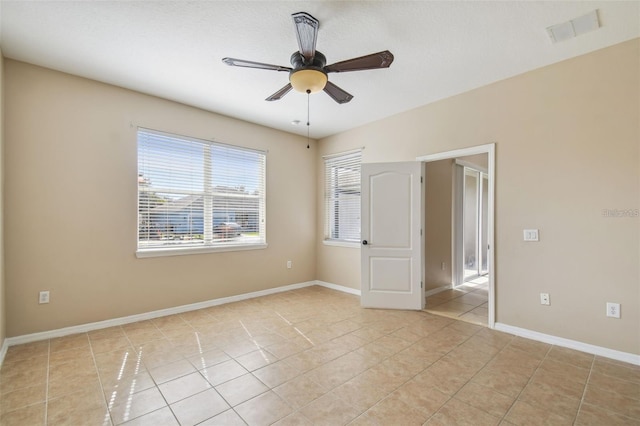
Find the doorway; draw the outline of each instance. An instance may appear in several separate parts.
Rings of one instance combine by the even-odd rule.
[[[403,163],[363,163],[361,171],[362,190],[361,201],[362,224],[361,233],[361,306],[388,309],[419,309],[424,306],[426,296],[448,292],[458,297],[462,290],[454,288],[452,280],[440,288],[427,291],[423,285],[426,272],[433,269],[426,265],[424,227],[427,201],[423,183],[426,169],[429,163],[440,160],[477,155],[486,155],[487,161],[486,235],[487,249],[485,256],[488,266],[488,285],[486,289],[486,324],[490,329],[495,327],[494,293],[494,280],[490,265],[494,265],[494,200],[495,143],[418,157],[416,161]],[[457,264],[455,251],[450,248],[447,256],[450,265]],[[449,243],[462,237],[450,227]],[[396,214],[399,206],[403,206],[401,215]],[[463,270],[456,270],[456,274],[464,275]],[[447,267],[444,261],[441,267]],[[454,206],[450,211],[457,211]],[[449,195],[452,189],[449,185]]]
[[[456,257],[462,260],[462,264],[456,266],[463,271],[463,280],[453,284],[457,286],[487,275],[489,270],[487,237],[488,195],[488,173],[473,167],[457,164],[456,167],[462,169],[462,177],[461,181],[462,189],[457,191],[460,195],[461,202],[459,207],[462,211],[462,223],[455,223],[457,232],[462,234],[462,244],[453,249],[461,250],[462,254]]]
[[[494,233],[494,198],[495,144],[481,146],[418,157],[426,166],[428,180],[430,164],[441,169],[443,164],[449,164],[449,176],[452,176],[449,192],[452,196],[442,199],[449,213],[449,235],[450,249],[448,259],[441,249],[437,263],[429,257],[430,253],[439,250],[429,250],[430,234],[441,233],[443,226],[430,224],[429,216],[434,207],[433,203],[426,202],[426,229],[425,268],[427,305],[426,310],[433,313],[484,325],[493,328],[495,323],[495,292],[493,271],[494,257],[493,243]],[[447,280],[435,283],[429,282],[435,268],[440,269],[440,278],[448,276]],[[442,211],[442,206],[438,205],[434,209]]]

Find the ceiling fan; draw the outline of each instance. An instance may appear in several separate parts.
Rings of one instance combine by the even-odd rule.
[[[291,55],[290,60],[292,67],[281,66],[232,58],[223,58],[222,60],[226,65],[289,72],[289,83],[266,99],[268,101],[279,100],[292,89],[304,93],[316,93],[322,90],[338,103],[343,104],[349,102],[353,96],[329,81],[327,74],[332,73],[388,68],[394,60],[393,54],[387,50],[372,54],[335,63],[330,65],[326,65],[326,57],[320,52],[316,50],[317,33],[319,28],[319,21],[308,13],[300,12],[292,14],[299,50]]]

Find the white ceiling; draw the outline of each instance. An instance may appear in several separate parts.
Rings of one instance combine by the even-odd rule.
[[[288,75],[282,72],[230,67],[220,61],[225,56],[288,66],[290,54],[298,49],[290,14],[301,11],[308,12],[320,21],[317,47],[331,63],[388,49],[396,56],[390,69],[329,74],[330,80],[355,96],[349,104],[339,105],[322,92],[311,96],[311,138],[321,138],[534,69],[640,36],[640,1],[370,1],[255,1],[84,1],[42,2],[1,0],[1,52],[7,57],[116,85],[290,132],[306,135],[307,95],[292,91],[280,101],[268,102],[263,100],[288,82]],[[567,41],[552,45],[545,28],[583,15],[597,8],[602,28]],[[302,123],[297,126],[290,124],[294,119]]]

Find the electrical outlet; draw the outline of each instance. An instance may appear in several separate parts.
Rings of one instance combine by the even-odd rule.
[[[618,318],[618,320],[621,316],[620,305],[619,303],[606,302],[606,310],[607,308],[606,315],[607,317]]]
[[[543,305],[550,305],[550,297],[549,293],[540,293],[540,303]]]
[[[288,260],[286,266],[287,264],[287,268],[290,269],[292,268],[292,261],[290,260]]]
[[[49,291],[42,291],[40,292],[39,293],[39,304],[45,304],[49,303],[50,294]]]
[[[441,270],[443,270],[444,272],[445,268],[445,262],[441,262]]]
[[[536,242],[539,241],[539,233],[538,229],[525,229],[523,232],[524,241]]]

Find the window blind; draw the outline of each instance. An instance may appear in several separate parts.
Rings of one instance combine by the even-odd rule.
[[[361,150],[353,152],[324,157],[325,173],[325,205],[326,209],[325,220],[325,239],[330,240],[349,242],[360,242],[360,199],[361,177]]]
[[[265,176],[266,156],[264,152],[139,128],[137,133],[138,149],[138,251],[149,251],[176,248],[246,246],[266,243],[265,210]]]

